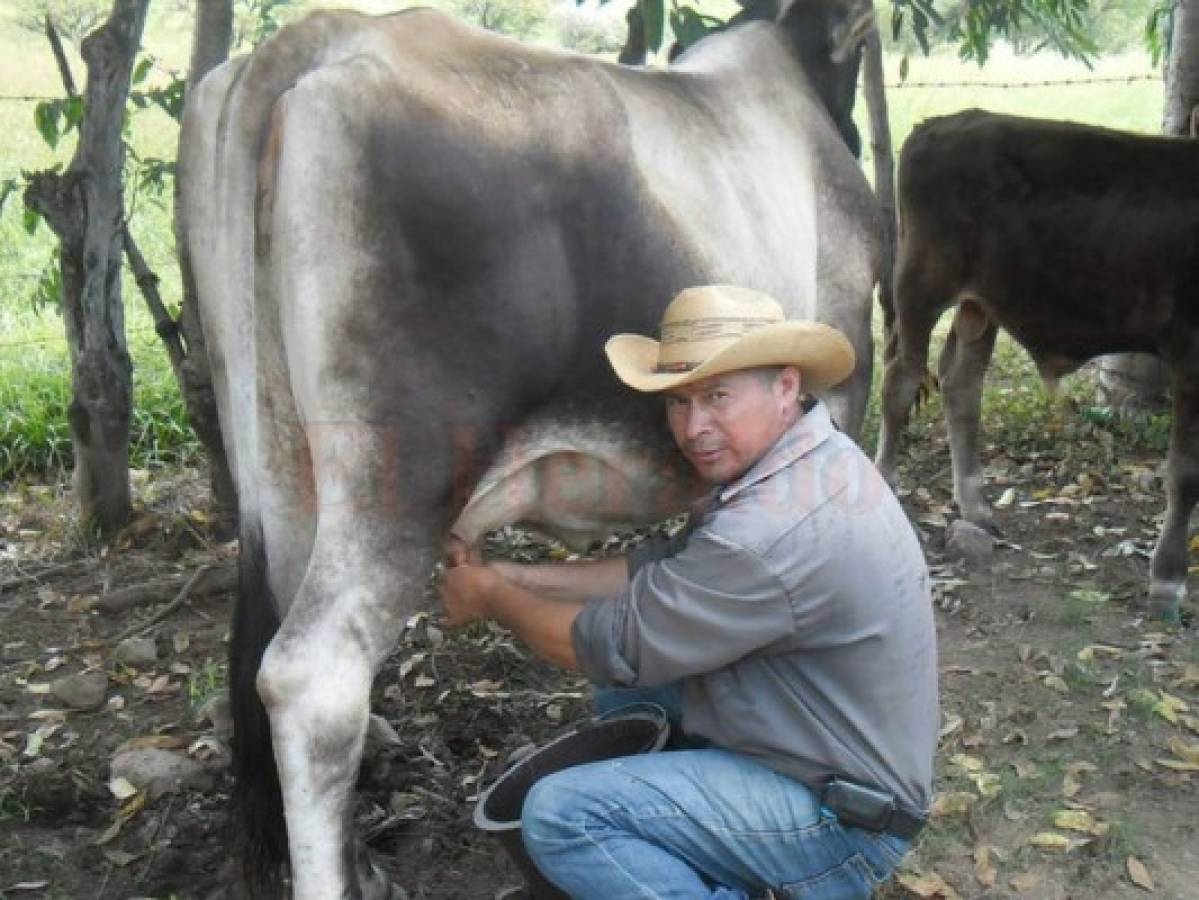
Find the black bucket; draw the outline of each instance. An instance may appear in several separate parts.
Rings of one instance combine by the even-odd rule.
[[[568,896],[543,877],[525,851],[521,831],[521,812],[526,795],[534,783],[542,777],[575,765],[660,750],[667,740],[669,727],[665,712],[656,705],[639,703],[584,722],[515,763],[479,797],[474,812],[474,823],[480,829],[494,834],[524,875],[531,900],[569,900]]]

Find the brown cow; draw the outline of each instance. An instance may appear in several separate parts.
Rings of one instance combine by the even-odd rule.
[[[1199,495],[1199,306],[1191,295],[1199,284],[1199,146],[1188,140],[1143,136],[1076,124],[1015,117],[973,110],[927,121],[914,131],[902,151],[899,176],[900,238],[896,273],[895,322],[884,376],[882,429],[876,463],[886,477],[893,478],[898,438],[925,374],[930,333],[943,311],[958,307],[939,365],[952,457],[955,499],[965,519],[992,528],[990,507],[984,498],[977,446],[981,385],[1000,325],[1033,356],[1042,375],[1050,384],[1097,355],[1129,351],[1152,353],[1162,359],[1172,373],[1174,422],[1170,442],[1165,523],[1152,559],[1149,607],[1154,614],[1176,621],[1186,594],[1188,521]]]

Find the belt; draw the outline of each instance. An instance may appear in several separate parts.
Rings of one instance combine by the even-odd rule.
[[[913,840],[920,832],[926,824],[926,819],[908,812],[901,808],[897,807],[892,810],[889,820],[884,825],[882,830],[902,839],[909,841]]]

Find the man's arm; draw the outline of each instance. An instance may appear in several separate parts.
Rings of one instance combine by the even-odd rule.
[[[448,624],[452,627],[459,627],[481,619],[494,619],[507,627],[540,658],[566,669],[579,669],[570,631],[586,600],[593,596],[610,596],[620,590],[628,580],[621,560],[618,572],[615,559],[596,562],[540,566],[462,565],[446,569],[440,592]],[[519,569],[514,574],[522,583],[506,578],[505,572]],[[580,570],[561,578],[556,570]]]
[[[585,601],[615,596],[628,586],[628,562],[624,556],[606,559],[571,563],[527,564],[496,562],[490,566],[507,580],[531,592],[553,600]]]

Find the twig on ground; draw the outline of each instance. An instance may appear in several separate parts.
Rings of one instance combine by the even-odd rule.
[[[194,585],[206,572],[212,568],[212,564],[206,564],[199,567],[182,587],[175,598],[146,621],[132,626],[110,641],[114,644],[136,635],[142,634],[168,617],[178,610],[188,598]]]
[[[149,851],[138,883],[143,883],[149,874],[158,849],[158,839],[168,818],[169,818],[176,798],[171,793],[168,797],[166,808],[159,818],[153,835],[149,842]]]
[[[170,596],[183,581],[178,576],[171,576],[120,588],[106,593],[99,597],[95,606],[107,613],[124,612],[132,607],[160,601],[164,595]],[[231,563],[209,565],[211,571],[202,583],[193,584],[193,591],[198,597],[230,590],[237,586],[237,568]]]
[[[84,558],[62,563],[52,564],[38,571],[12,576],[0,581],[0,594],[10,588],[15,587],[53,575],[58,574],[83,565],[90,564],[95,561],[90,558]]]

